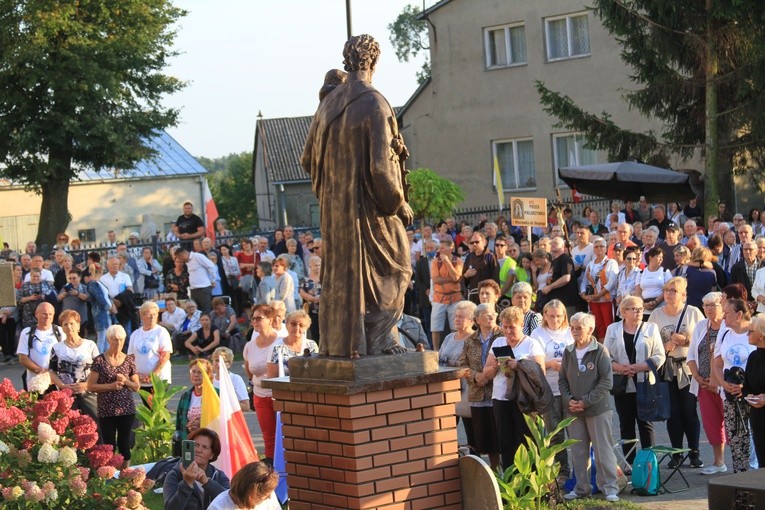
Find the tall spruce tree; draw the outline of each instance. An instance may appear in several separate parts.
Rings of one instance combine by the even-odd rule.
[[[0,0],[0,168],[0,174],[42,196],[37,246],[53,243],[56,233],[65,231],[70,219],[68,211],[68,192],[70,183],[80,169],[111,170],[130,168],[136,162],[152,155],[142,142],[156,131],[176,123],[178,111],[161,107],[163,97],[182,88],[183,83],[161,72],[174,53],[170,49],[174,37],[173,24],[186,12],[173,6],[170,0]]]
[[[621,129],[605,111],[599,115],[584,111],[572,98],[550,90],[541,82],[536,83],[545,112],[559,119],[560,126],[586,133],[589,148],[607,151],[609,160],[638,159],[656,164],[667,164],[670,154],[686,159],[698,153],[704,158],[705,214],[715,214],[718,200],[732,201],[732,173],[748,172],[757,183],[765,165],[765,117],[761,114],[765,101],[765,10],[759,0],[593,0],[593,12],[621,47],[621,58],[632,70],[631,78],[638,87],[623,96],[630,107],[646,117],[659,119],[665,124],[661,133],[648,132],[640,133]]]

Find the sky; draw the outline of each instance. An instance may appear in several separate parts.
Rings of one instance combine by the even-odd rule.
[[[166,98],[164,105],[181,109],[179,125],[167,131],[194,156],[216,157],[252,150],[257,116],[260,111],[264,118],[273,118],[312,115],[318,104],[318,92],[326,72],[333,68],[342,69],[342,50],[346,37],[345,0],[175,0],[175,5],[188,11],[188,15],[179,21],[174,48],[182,54],[171,60],[166,73],[188,82],[186,89]],[[381,56],[372,82],[394,106],[402,106],[417,88],[416,73],[422,65],[423,55],[408,63],[399,63],[390,42],[387,26],[409,3],[422,6],[422,0],[351,0],[353,34],[369,33],[381,44]],[[427,0],[427,7],[435,1]]]

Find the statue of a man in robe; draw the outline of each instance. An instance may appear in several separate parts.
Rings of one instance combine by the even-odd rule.
[[[302,158],[302,165],[310,176],[313,190],[319,200],[323,246],[321,283],[322,289],[320,315],[320,355],[343,356],[393,354],[404,350],[398,342],[397,323],[403,311],[404,299],[412,271],[405,226],[412,223],[412,211],[406,200],[404,159],[409,156],[398,129],[395,113],[384,97],[370,84],[380,53],[379,45],[370,35],[359,35],[348,40],[343,51],[345,74],[338,71],[328,73],[321,101],[311,125]]]

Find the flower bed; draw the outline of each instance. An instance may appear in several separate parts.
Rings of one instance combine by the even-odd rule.
[[[92,418],[72,409],[73,400],[70,390],[56,391],[44,396],[16,390],[7,378],[0,385],[0,491],[3,509],[42,508],[64,508],[68,510],[91,509],[144,509],[142,495],[153,486],[153,482],[147,479],[143,469],[123,469],[117,479],[114,475],[124,462],[122,456],[114,453],[111,445],[97,445],[98,437],[96,424]]]

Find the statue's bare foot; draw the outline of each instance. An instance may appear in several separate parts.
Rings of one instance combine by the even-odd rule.
[[[383,353],[386,354],[398,354],[408,352],[408,349],[400,345],[397,344],[385,349],[383,349]]]

